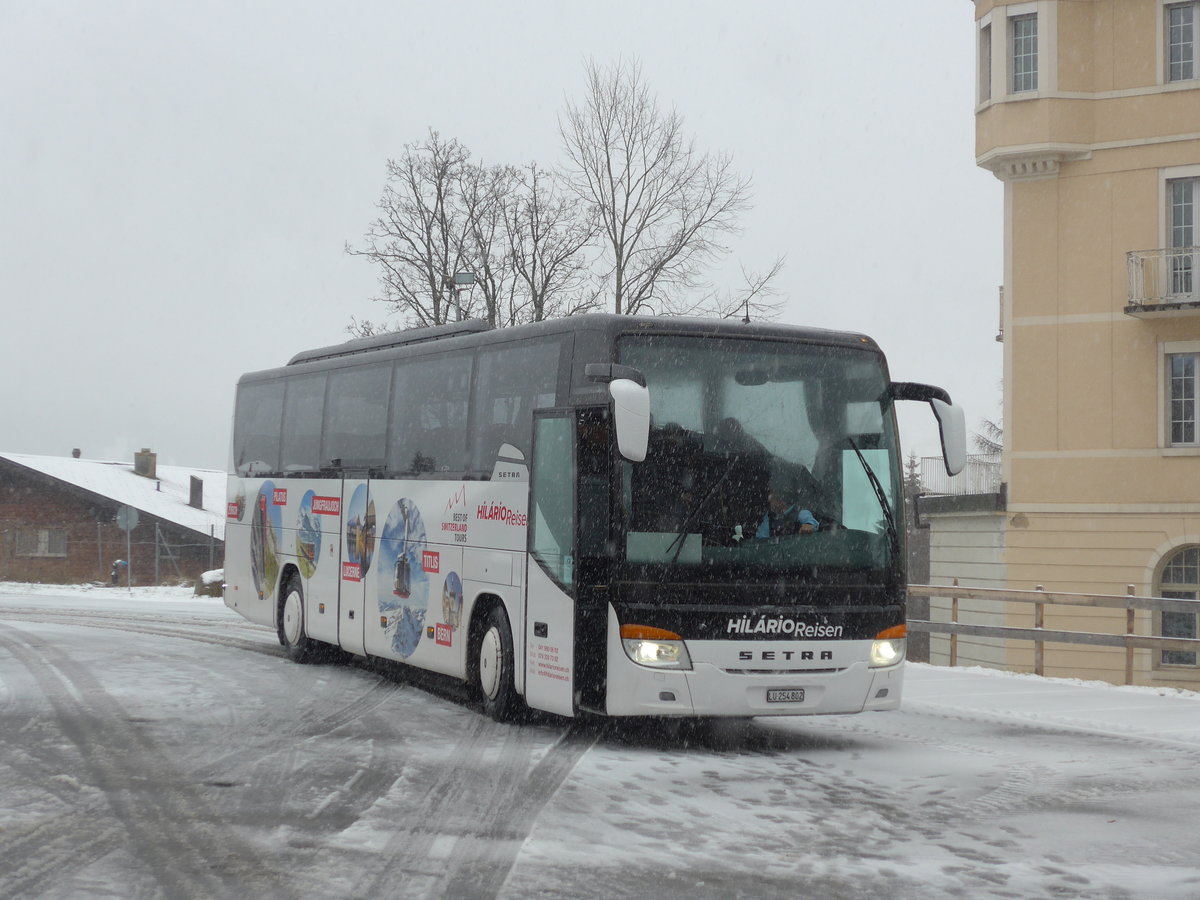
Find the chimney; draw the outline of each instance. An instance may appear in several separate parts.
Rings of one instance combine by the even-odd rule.
[[[134,454],[134,472],[141,476],[152,479],[156,478],[156,462],[157,458],[156,453],[152,452],[149,448],[144,448]]]
[[[195,476],[190,476],[190,489],[189,506],[198,509],[203,509],[203,480]]]

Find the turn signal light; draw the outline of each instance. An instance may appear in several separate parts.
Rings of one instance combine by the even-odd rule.
[[[649,626],[628,624],[620,626],[620,634],[622,639],[635,640],[682,640],[680,634],[667,630]]]

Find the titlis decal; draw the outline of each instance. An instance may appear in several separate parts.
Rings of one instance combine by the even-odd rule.
[[[503,504],[485,503],[478,505],[476,516],[480,521],[499,521],[512,526],[523,527],[527,526],[527,515],[510,509]]]
[[[727,633],[744,635],[751,634],[768,634],[793,636],[801,638],[841,638],[843,634],[843,625],[809,624],[798,620],[782,617],[769,618],[761,615],[756,619],[746,616],[728,620]]]

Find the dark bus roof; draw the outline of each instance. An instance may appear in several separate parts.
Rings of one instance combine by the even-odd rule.
[[[737,319],[708,319],[683,317],[637,316],[592,313],[497,329],[478,319],[425,328],[411,329],[343,342],[298,353],[283,367],[252,372],[242,377],[253,380],[290,374],[298,367],[310,370],[322,370],[406,356],[411,347],[418,353],[446,351],[583,331],[601,332],[609,343],[622,334],[685,335],[716,338],[782,339],[879,351],[873,339],[858,333],[762,322],[747,323]]]

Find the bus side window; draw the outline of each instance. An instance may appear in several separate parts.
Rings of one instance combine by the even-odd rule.
[[[574,420],[571,415],[538,418],[537,427],[538,456],[531,472],[529,530],[529,548],[532,555],[556,578],[564,585],[572,585],[574,580],[573,540],[575,496],[572,451]]]
[[[376,366],[368,368],[351,368],[335,371],[330,376],[324,443],[321,456],[323,462],[339,459],[350,463],[381,462],[385,459],[385,448],[390,380],[390,367]]]
[[[518,350],[511,344],[479,352],[476,380],[475,403],[472,440],[471,468],[475,471],[492,471],[500,445],[510,443],[528,457],[531,447],[533,409],[554,406],[560,358],[561,341],[554,339],[527,345]]]
[[[436,473],[460,473],[464,470],[465,443],[472,354],[468,351],[446,356],[426,356],[398,364],[394,376],[392,421],[388,447],[388,467],[393,474],[416,475]]]
[[[239,475],[246,477],[258,477],[275,474],[279,471],[281,417],[284,391],[283,381],[246,384],[239,387],[236,407],[233,470]]]
[[[316,473],[320,468],[321,433],[324,409],[326,377],[322,374],[290,378],[286,384],[283,415],[281,450],[283,473]]]

